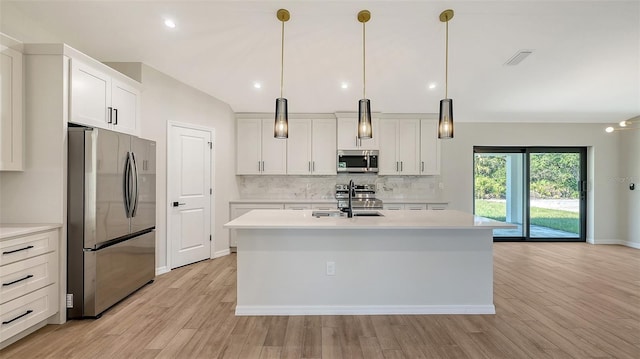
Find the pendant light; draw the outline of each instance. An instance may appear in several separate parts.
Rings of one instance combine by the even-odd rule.
[[[281,43],[281,67],[280,90],[280,97],[276,99],[275,119],[274,130],[274,137],[281,139],[288,139],[288,112],[287,99],[283,97],[283,82],[284,60],[284,23],[290,19],[290,14],[288,10],[284,9],[279,9],[277,12],[277,18],[282,22]]]
[[[357,20],[363,24],[363,98],[359,100],[358,126],[357,133],[359,139],[368,139],[372,138],[372,122],[371,115],[370,100],[366,98],[366,69],[365,54],[366,56],[365,47],[365,23],[369,21],[371,17],[371,13],[367,10],[363,10],[358,13]]]
[[[445,69],[445,98],[440,101],[439,114],[438,138],[445,139],[450,139],[454,137],[453,110],[453,103],[452,99],[448,98],[448,22],[454,17],[454,10],[449,9],[442,12],[439,17],[440,21],[446,23]]]

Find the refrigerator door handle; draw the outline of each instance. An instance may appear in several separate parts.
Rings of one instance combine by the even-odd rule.
[[[138,174],[137,163],[135,158],[135,154],[132,151],[131,154],[132,182],[132,192],[131,201],[132,199],[131,217],[135,217],[137,212],[139,195],[138,186]]]
[[[123,183],[124,203],[126,215],[127,218],[130,218],[131,206],[131,201],[130,196],[131,198],[130,187],[130,176],[131,178],[130,170],[131,166],[130,165],[130,154],[131,153],[127,152],[127,156],[125,162],[125,166],[123,178]]]

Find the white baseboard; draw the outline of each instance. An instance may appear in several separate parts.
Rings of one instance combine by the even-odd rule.
[[[165,266],[161,267],[156,268],[155,274],[156,276],[164,274],[170,272],[170,271],[169,267]]]
[[[213,258],[216,258],[228,255],[230,254],[230,250],[228,247],[227,249],[215,252]]]
[[[237,305],[234,313],[238,316],[258,316],[305,315],[388,315],[411,314],[495,314],[495,305],[424,305],[392,306],[243,306]]]
[[[622,244],[631,248],[640,249],[640,242],[626,241]]]
[[[629,247],[637,249],[640,249],[640,242],[636,242],[628,241],[617,239],[599,239],[601,240],[593,241],[588,241],[589,243],[599,245],[620,245]]]

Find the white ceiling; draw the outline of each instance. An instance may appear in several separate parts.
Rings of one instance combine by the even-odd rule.
[[[294,113],[357,111],[357,102],[362,96],[362,26],[355,18],[359,10],[369,9],[373,16],[366,26],[367,95],[375,112],[398,113],[437,113],[439,100],[444,97],[445,25],[437,19],[441,11],[451,7],[456,13],[449,26],[449,97],[454,99],[456,121],[577,122],[615,122],[640,115],[640,1],[632,1],[357,1],[17,1],[2,1],[2,19],[2,30],[26,42],[41,42],[59,39],[101,61],[142,62],[228,103],[235,112],[271,112],[279,95],[281,23],[276,18],[276,9],[287,8],[292,18],[285,26],[285,50],[284,95],[289,101],[289,111]],[[503,64],[521,49],[531,49],[535,52],[516,67]],[[169,30],[163,23],[165,18],[174,19],[178,27]],[[29,26],[39,27],[41,31],[15,30]],[[263,84],[260,90],[252,86],[257,80]],[[349,82],[349,89],[341,89],[341,82]],[[430,82],[438,85],[434,90],[427,89]]]

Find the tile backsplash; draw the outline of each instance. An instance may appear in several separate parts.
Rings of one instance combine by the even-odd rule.
[[[334,176],[236,176],[241,199],[334,199],[335,185],[339,183],[348,183],[351,178],[357,184],[375,184],[377,189],[377,197],[381,199],[410,199],[414,198],[425,199],[441,199],[440,176],[380,176],[369,174],[341,174]]]

